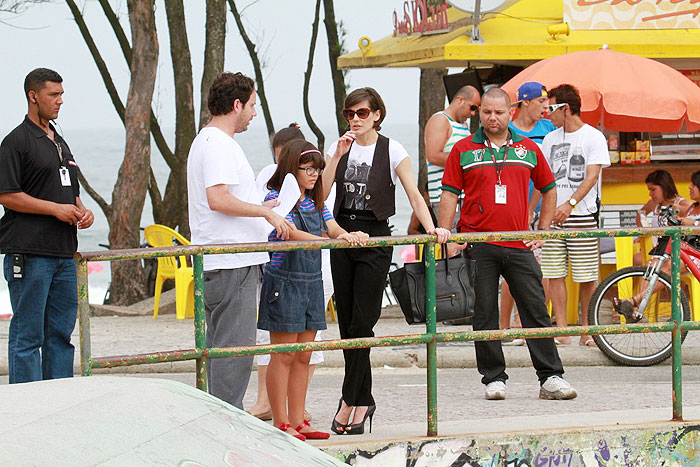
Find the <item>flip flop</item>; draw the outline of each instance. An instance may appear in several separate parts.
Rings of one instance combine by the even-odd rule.
[[[625,317],[628,322],[635,323],[642,319],[635,316],[635,310],[638,306],[637,300],[633,297],[630,299],[621,300],[617,297],[613,297],[613,306],[614,310]]]

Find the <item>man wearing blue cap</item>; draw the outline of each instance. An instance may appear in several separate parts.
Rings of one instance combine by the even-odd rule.
[[[547,111],[549,102],[546,87],[539,82],[527,82],[519,87],[515,104],[518,108],[517,116],[509,123],[509,127],[522,136],[532,139],[541,147],[544,137],[556,128],[552,122],[544,117]],[[511,316],[514,302],[507,283],[503,282],[502,286],[500,312],[500,329],[511,327]],[[536,225],[538,220],[541,201],[541,195],[539,191],[532,189],[534,184],[530,183],[530,200],[529,209],[531,225]],[[504,345],[523,345],[525,340],[515,339],[504,343]],[[547,281],[543,279],[543,286],[548,300],[548,286]],[[520,327],[517,317],[515,327]]]
[[[547,110],[549,102],[546,87],[537,82],[525,82],[518,90],[518,99],[516,103],[519,110],[515,119],[511,122],[509,126],[522,136],[528,137],[536,142],[540,147],[545,136],[556,128],[549,119],[543,118]]]

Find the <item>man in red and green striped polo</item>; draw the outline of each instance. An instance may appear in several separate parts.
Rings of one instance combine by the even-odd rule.
[[[459,195],[465,193],[458,226],[459,232],[528,231],[528,192],[530,179],[543,195],[539,229],[549,228],[555,207],[556,194],[554,177],[539,147],[532,140],[518,135],[507,127],[512,114],[510,98],[503,90],[496,88],[488,91],[483,95],[479,112],[482,125],[473,135],[456,143],[448,156],[443,181],[438,225],[449,228],[452,224]],[[541,270],[531,250],[544,243],[539,241],[500,241],[469,244],[466,255],[477,262],[477,272],[474,287],[476,295],[473,323],[474,330],[499,330],[498,290],[499,276],[503,276],[509,285],[525,328],[551,326],[541,282]],[[578,394],[562,376],[564,372],[553,338],[528,340],[528,347],[540,384],[539,397],[545,399],[574,399]],[[485,398],[492,400],[504,399],[506,394],[506,365],[500,341],[475,342],[478,369],[486,386]]]

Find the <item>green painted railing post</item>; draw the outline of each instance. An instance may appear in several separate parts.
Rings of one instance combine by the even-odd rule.
[[[90,309],[88,291],[88,276],[87,261],[83,260],[77,260],[78,309],[80,341],[81,367],[81,375],[88,376],[92,374],[92,369],[90,364],[91,354],[90,323]]]
[[[206,324],[204,298],[204,286],[203,255],[199,254],[193,256],[194,294],[194,314],[195,336],[195,346],[198,352],[204,352],[206,345]],[[201,390],[206,391],[207,385],[206,356],[202,355],[196,359],[196,387]]]
[[[427,344],[427,404],[428,408],[427,419],[428,423],[427,436],[437,436],[437,362],[436,319],[436,301],[435,250],[435,244],[429,243],[424,245],[425,281],[426,333],[433,337]]]
[[[672,376],[673,398],[673,420],[680,421],[683,419],[682,410],[682,354],[681,350],[682,340],[682,330],[680,326],[682,322],[681,287],[680,233],[677,232],[673,234],[671,239],[672,243],[671,273],[672,277],[672,319],[674,324],[674,328],[672,332]]]

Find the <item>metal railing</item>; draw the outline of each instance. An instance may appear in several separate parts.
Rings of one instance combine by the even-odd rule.
[[[304,343],[208,348],[205,341],[205,317],[203,287],[203,254],[212,254],[346,248],[358,248],[339,240],[279,242],[198,246],[198,245],[76,253],[75,257],[78,265],[79,319],[81,355],[81,371],[84,376],[91,375],[93,369],[189,360],[196,360],[196,387],[206,391],[206,358],[213,358],[320,350],[351,349],[424,343],[427,347],[427,436],[437,436],[437,344],[441,342],[498,340],[512,338],[536,338],[590,334],[612,334],[662,332],[672,332],[672,356],[673,420],[682,420],[682,384],[681,333],[686,330],[700,330],[700,322],[682,322],[681,297],[680,239],[682,235],[699,234],[700,229],[689,227],[670,228],[608,229],[576,231],[501,232],[458,234],[451,237],[450,242],[480,242],[566,238],[665,235],[672,236],[672,310],[671,321],[663,323],[623,324],[604,326],[574,326],[562,328],[532,328],[502,331],[436,332],[435,264],[434,249],[426,246],[423,260],[426,266],[426,332],[421,334],[333,340]],[[134,260],[191,254],[193,258],[195,347],[191,349],[162,351],[153,353],[93,358],[91,354],[90,329],[90,308],[88,300],[88,261]],[[432,245],[437,238],[427,235],[416,236],[372,237],[365,247],[390,246],[415,244]]]

